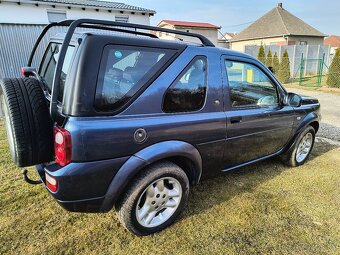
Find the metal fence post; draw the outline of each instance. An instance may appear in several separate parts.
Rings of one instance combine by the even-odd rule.
[[[325,54],[324,52],[322,59],[320,60],[318,74],[318,81],[317,83],[318,87],[321,86],[322,76],[323,72],[323,68],[325,59]]]
[[[303,52],[301,55],[300,67],[299,82],[299,86],[302,86],[302,79],[304,71],[304,63]]]
[[[291,71],[291,76],[293,76],[295,71],[295,64],[296,60],[295,62],[296,54],[296,45],[294,45],[292,60]],[[295,77],[290,77],[293,78]]]
[[[306,76],[307,70],[307,65],[308,57],[309,49],[309,45],[307,45],[306,50],[306,60],[304,60],[305,66],[304,67],[304,71],[305,71],[303,75]]]

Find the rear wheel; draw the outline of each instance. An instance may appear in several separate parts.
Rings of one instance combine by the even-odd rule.
[[[189,181],[186,175],[182,169],[176,165],[170,162],[162,162],[148,167],[138,178],[133,181],[122,199],[116,208],[121,222],[128,230],[138,235],[146,235],[154,233],[163,229],[173,223],[183,209],[188,197],[189,191]]]
[[[32,78],[22,78],[18,79],[4,79],[0,81],[1,91],[1,104],[5,117],[6,129],[11,155],[14,162],[20,167],[29,166],[49,161],[53,159],[53,124],[49,114],[47,103],[39,81]]]

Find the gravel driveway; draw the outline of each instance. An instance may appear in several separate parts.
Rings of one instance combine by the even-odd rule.
[[[287,90],[293,92],[304,95],[314,97],[318,99],[321,105],[321,109],[322,119],[319,131],[317,134],[317,137],[322,138],[332,144],[340,146],[340,94],[334,94],[316,91],[312,91],[293,88],[287,88]]]

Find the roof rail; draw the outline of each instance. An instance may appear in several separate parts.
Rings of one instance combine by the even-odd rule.
[[[115,27],[132,28],[146,30],[165,32],[169,33],[198,38],[202,43],[203,45],[208,46],[214,47],[214,44],[210,40],[203,36],[199,34],[185,32],[145,25],[138,24],[126,23],[103,20],[85,19],[80,19],[76,20],[66,20],[59,22],[50,24],[45,27],[39,36],[31,52],[28,62],[27,66],[31,66],[36,50],[42,39],[49,29],[56,26],[67,26],[69,27],[67,31],[59,53],[59,57],[54,75],[51,94],[50,109],[50,113],[53,120],[56,121],[58,113],[58,109],[57,107],[58,101],[59,81],[61,76],[62,68],[68,46],[77,27],[78,27],[107,30],[134,34],[139,35],[149,36],[154,38],[158,38],[156,36],[149,33],[146,33],[117,28]]]

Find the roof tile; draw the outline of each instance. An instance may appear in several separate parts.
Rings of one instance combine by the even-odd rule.
[[[324,43],[324,45],[330,45],[332,47],[340,47],[340,36],[332,35],[328,36],[330,37],[325,38]]]
[[[325,37],[326,35],[317,30],[289,12],[281,7],[276,7],[264,15],[234,37],[231,41],[239,41],[260,38],[273,37],[287,35],[315,36],[320,37]]]
[[[162,20],[159,24],[163,23],[162,22],[170,24],[175,26],[188,27],[192,27],[209,28],[217,29],[221,28],[217,26],[209,23],[197,22],[178,21],[172,20]]]
[[[110,9],[116,9],[124,11],[134,11],[139,12],[154,13],[152,14],[157,13],[153,10],[147,9],[135,6],[129,5],[123,3],[107,1],[89,0],[29,0],[35,3],[37,2],[41,2],[53,4],[66,4],[72,6],[83,6],[96,7]]]

